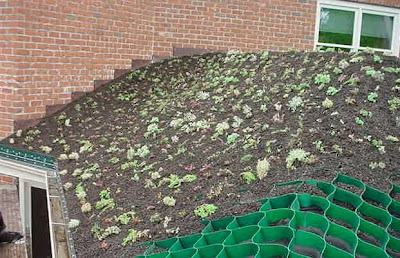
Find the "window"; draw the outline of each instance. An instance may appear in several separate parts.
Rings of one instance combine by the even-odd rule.
[[[336,0],[320,0],[317,9],[317,17],[315,37],[315,47],[340,49],[346,51],[355,51],[362,50],[368,47],[381,52],[386,52],[398,56],[399,54],[399,24],[400,9],[394,8],[340,1]]]

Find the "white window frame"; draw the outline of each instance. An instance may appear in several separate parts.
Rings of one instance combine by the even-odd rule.
[[[47,191],[48,187],[47,182],[47,171],[15,162],[3,159],[0,158],[0,173],[9,176],[17,177],[19,180],[19,184],[20,212],[22,228],[24,235],[29,235],[30,246],[32,246],[31,240],[32,234],[32,227],[31,214],[32,210],[31,199],[31,188],[33,187],[43,189]],[[56,249],[54,235],[53,225],[51,213],[51,205],[48,193],[47,194],[47,200],[49,223],[50,234],[50,238],[52,257],[56,257]],[[26,252],[26,258],[30,256]]]
[[[393,17],[393,23],[392,40],[391,49],[383,49],[373,48],[374,50],[387,53],[392,55],[399,56],[399,41],[400,33],[399,35],[400,23],[400,9],[375,5],[366,4],[351,2],[336,0],[319,0],[317,4],[316,24],[315,28],[314,43],[314,50],[319,46],[332,47],[336,47],[350,49],[350,51],[354,51],[363,50],[367,48],[360,46],[361,25],[362,19],[362,14],[364,13],[388,16]],[[320,14],[321,8],[326,8],[342,10],[347,11],[353,11],[355,14],[354,18],[353,39],[352,45],[346,45],[327,43],[318,43],[319,36]]]

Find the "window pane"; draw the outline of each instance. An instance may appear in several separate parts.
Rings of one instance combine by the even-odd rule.
[[[330,43],[346,45],[352,45],[354,21],[355,12],[349,11],[340,10],[325,8],[321,8],[320,19],[319,33],[319,37],[318,42],[323,43]]]
[[[353,49],[349,48],[345,48],[335,47],[322,46],[318,46],[318,49],[322,51],[329,52],[337,51],[338,52],[349,52]]]
[[[391,49],[392,36],[393,28],[393,17],[378,15],[363,13],[362,18],[362,26],[361,31],[360,46],[365,47],[377,48],[384,49]]]

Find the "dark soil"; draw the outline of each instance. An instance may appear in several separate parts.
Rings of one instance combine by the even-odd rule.
[[[206,219],[212,219],[258,211],[259,204],[237,205],[290,192],[301,192],[294,187],[273,187],[282,182],[314,179],[332,182],[338,171],[386,192],[391,188],[390,181],[400,184],[398,151],[399,143],[385,139],[389,136],[399,137],[399,109],[389,110],[388,101],[400,96],[396,81],[400,77],[396,73],[385,71],[384,67],[399,67],[398,59],[382,56],[383,63],[374,62],[372,54],[357,54],[365,59],[361,62],[350,62],[355,53],[316,53],[312,52],[255,54],[228,52],[166,60],[135,71],[81,98],[56,115],[46,118],[37,126],[4,140],[4,145],[14,141],[13,146],[40,152],[45,151],[56,157],[80,155],[78,159],[59,159],[59,168],[68,172],[61,176],[62,184],[69,183],[73,186],[65,191],[69,218],[80,220],[80,226],[72,232],[78,257],[116,257],[141,254],[142,250],[135,245],[140,242],[196,233],[202,230],[201,218],[194,214],[194,209],[203,204],[215,204],[219,209]],[[90,233],[96,222],[103,230],[111,226],[118,226],[122,231],[100,241]],[[96,208],[100,192],[109,188],[116,207],[105,211]],[[149,233],[124,247],[120,244],[131,229]],[[269,172],[261,180],[256,177],[258,159],[269,161]],[[127,225],[122,225],[114,219],[129,210],[137,214]],[[291,152],[303,149],[307,157],[289,164],[286,160]],[[384,73],[384,80],[373,79],[365,73],[366,65]],[[170,184],[170,176],[182,178],[186,175],[197,175],[196,181]],[[320,89],[316,81],[317,75],[328,74],[331,81]],[[81,182],[87,197],[79,201],[74,190]],[[371,144],[370,139],[381,140],[385,147],[383,155]],[[333,73],[342,59],[350,64],[338,74]],[[164,205],[163,200],[167,195],[177,200],[174,207]],[[242,173],[251,171],[256,179],[245,182]],[[86,171],[86,179],[71,174],[78,168]],[[90,203],[92,209],[85,214],[81,210],[82,202]],[[369,167],[372,162],[385,162],[385,169]],[[356,77],[360,80],[356,85],[350,86],[344,82]],[[322,102],[327,98],[333,102],[332,108],[323,107]],[[362,108],[372,113],[370,118],[359,115]],[[373,92],[377,92],[376,102],[369,101],[368,96]],[[333,95],[328,92],[328,87],[335,87],[339,92]],[[307,188],[303,191],[319,195],[319,191]],[[354,122],[358,116],[365,122],[362,126]],[[149,220],[158,214],[161,221],[157,223]],[[165,218],[171,221],[164,227]],[[316,147],[319,140],[323,146]]]
[[[352,205],[346,202],[343,202],[336,199],[333,199],[333,203],[344,208],[348,209],[352,211],[355,211],[356,208]]]
[[[290,221],[290,219],[283,219],[279,220],[275,222],[270,223],[269,226],[288,226]]]
[[[320,257],[320,252],[316,249],[309,247],[302,246],[296,245],[295,244],[294,251],[295,252],[299,254],[304,255],[308,257],[316,258]]]
[[[280,239],[275,241],[268,241],[263,243],[266,244],[276,244],[283,245],[287,247],[289,244],[291,240],[292,239],[286,238],[282,238],[284,239]]]
[[[382,247],[381,241],[380,243],[376,238],[375,238],[372,236],[364,232],[360,231],[358,231],[357,234],[358,237],[363,240],[373,245],[380,247]]]
[[[379,202],[369,199],[364,197],[363,200],[370,204],[380,208],[383,209],[385,209],[385,207]]]
[[[392,193],[390,196],[395,200],[400,201],[400,193]]]
[[[373,223],[377,225],[377,226],[384,227],[384,224],[379,220],[363,214],[364,213],[358,212],[357,212],[359,216],[368,221]]]
[[[352,251],[349,244],[345,241],[339,238],[329,235],[327,235],[326,238],[325,238],[328,243],[334,246],[347,252],[352,253]]]
[[[400,239],[400,232],[395,230],[390,227],[388,229],[389,234],[392,235],[392,236]]]
[[[360,196],[363,190],[357,187],[352,185],[346,184],[339,182],[338,182],[334,184],[336,185],[336,186],[343,189],[353,193]]]
[[[301,229],[301,230],[316,234],[317,235],[321,237],[325,236],[324,235],[324,233],[321,229],[314,227],[301,227],[300,225],[299,229]]]
[[[399,213],[392,211],[390,211],[390,214],[395,217],[398,218],[400,218],[400,211]]]
[[[349,229],[352,230],[353,230],[353,227],[348,223],[344,221],[337,219],[327,216],[328,219],[333,222],[339,225]]]
[[[311,212],[316,213],[321,215],[325,213],[324,212],[321,207],[319,207],[314,205],[312,206],[307,207],[303,207],[299,210],[306,212]]]
[[[386,252],[393,258],[400,258],[400,251],[396,251],[391,249],[392,248],[386,248]]]
[[[316,186],[311,185],[307,184],[303,184],[300,189],[295,192],[300,193],[307,193],[311,195],[314,195],[322,197],[326,197],[327,195],[320,189]]]

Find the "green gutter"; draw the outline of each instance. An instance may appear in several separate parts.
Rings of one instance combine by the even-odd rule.
[[[27,151],[3,145],[0,145],[0,158],[1,158],[17,162],[22,164],[31,166],[42,169],[51,170],[57,171],[58,170],[56,158],[37,153]]]

